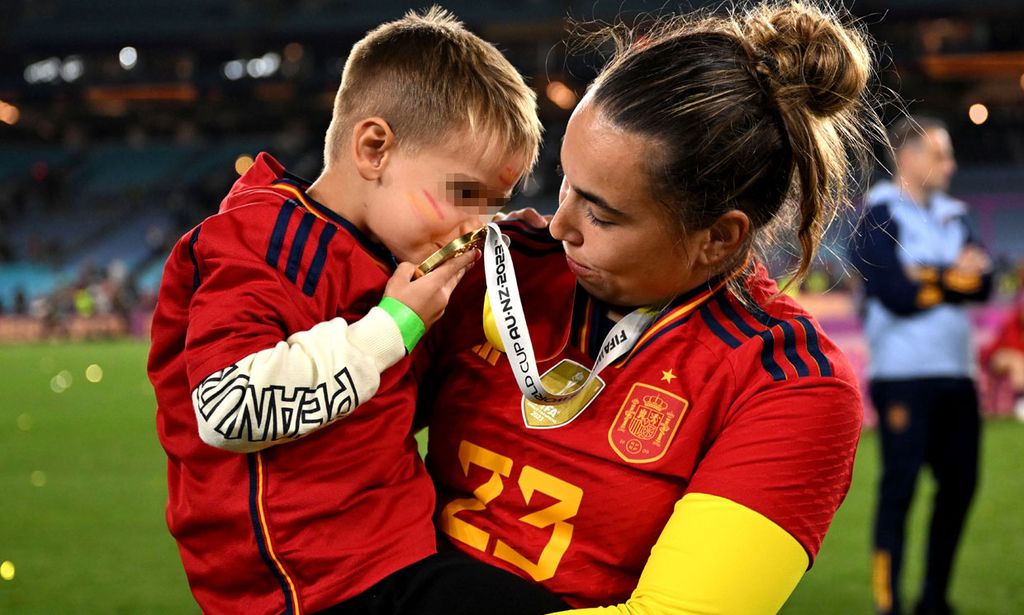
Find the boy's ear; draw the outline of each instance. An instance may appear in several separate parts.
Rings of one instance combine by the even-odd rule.
[[[707,230],[708,234],[706,242],[702,247],[701,252],[698,258],[701,264],[714,268],[733,256],[746,240],[750,231],[750,220],[744,212],[735,209],[722,214]]]
[[[373,181],[379,179],[383,170],[388,163],[390,154],[395,144],[395,136],[389,124],[383,119],[379,117],[369,117],[357,122],[353,128],[352,136],[353,156],[356,167],[360,175],[366,180]]]

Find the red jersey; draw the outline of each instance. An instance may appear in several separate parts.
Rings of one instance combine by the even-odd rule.
[[[1024,310],[1018,301],[1009,312],[1006,320],[998,331],[995,338],[987,346],[983,348],[980,354],[980,361],[982,365],[987,365],[997,351],[1006,349],[1024,352]]]
[[[369,242],[351,224],[305,194],[304,184],[285,174],[280,164],[261,153],[251,169],[236,182],[217,213],[180,239],[167,261],[153,324],[149,372],[157,396],[157,432],[168,457],[168,526],[176,539],[193,594],[204,612],[260,614],[314,612],[358,594],[387,575],[435,552],[434,492],[410,432],[417,387],[405,359],[381,374],[378,392],[338,424],[329,424],[303,438],[244,455],[211,447],[200,440],[191,393],[203,379],[251,354],[274,346],[290,335],[338,317],[353,323],[379,302],[394,264],[392,256]],[[303,421],[315,396],[301,397],[283,389],[268,403],[290,406],[284,421]],[[290,425],[274,425],[274,430],[290,430]]]
[[[772,297],[778,289],[759,265],[747,280],[749,306],[738,300],[720,284],[680,296],[640,338],[631,352],[599,374],[600,380],[562,411],[525,402],[505,356],[488,345],[480,324],[484,290],[482,267],[477,267],[461,283],[429,341],[430,369],[421,385],[423,400],[431,410],[428,466],[439,488],[438,524],[458,548],[482,560],[532,578],[577,607],[621,603],[628,598],[676,502],[688,492],[721,496],[761,513],[795,537],[813,560],[834,514],[848,490],[863,412],[855,377],[845,358],[809,315],[787,297]],[[527,318],[544,381],[550,391],[584,379],[610,326],[605,307],[577,286],[559,243],[545,233],[506,223]]]

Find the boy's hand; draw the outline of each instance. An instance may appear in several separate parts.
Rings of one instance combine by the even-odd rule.
[[[535,208],[526,208],[504,213],[496,213],[491,220],[496,222],[506,220],[520,220],[535,228],[542,229],[547,227],[551,219],[542,215]]]
[[[400,263],[385,287],[384,296],[393,298],[414,311],[428,328],[441,317],[447,305],[452,292],[465,273],[472,267],[480,256],[480,251],[475,249],[445,262],[430,272],[417,279],[413,280],[417,265],[407,262]]]

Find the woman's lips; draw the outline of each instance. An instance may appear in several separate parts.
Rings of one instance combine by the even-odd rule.
[[[589,278],[595,277],[597,275],[594,270],[580,264],[567,255],[565,256],[569,267],[573,274],[578,277]]]

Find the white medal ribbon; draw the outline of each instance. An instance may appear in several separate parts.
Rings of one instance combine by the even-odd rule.
[[[603,369],[633,348],[642,334],[660,314],[665,306],[650,306],[636,309],[616,323],[607,335],[588,377],[583,383],[564,393],[551,393],[542,383],[524,313],[510,253],[496,224],[488,224],[484,252],[484,262],[488,296],[495,323],[519,387],[526,399],[541,404],[552,405],[572,398],[584,391]]]

